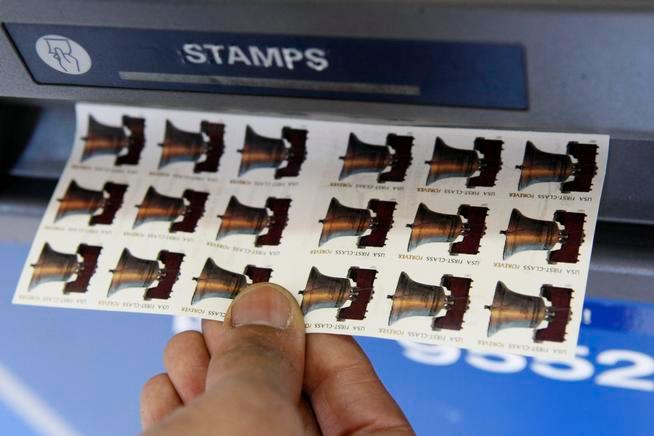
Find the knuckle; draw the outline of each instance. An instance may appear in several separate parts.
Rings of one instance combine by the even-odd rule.
[[[303,362],[294,362],[291,355],[282,347],[276,342],[271,340],[264,335],[253,334],[239,340],[222,350],[218,358],[217,367],[228,372],[237,372],[259,370],[264,371],[268,371],[274,368],[281,369],[295,373],[302,372]]]
[[[202,319],[201,322],[201,329],[202,333],[207,333],[207,331],[220,330],[221,326],[222,328],[223,323],[222,321],[207,319]]]
[[[164,360],[172,358],[178,353],[186,348],[188,344],[202,337],[201,333],[194,331],[186,331],[177,334],[170,339],[167,344],[164,350]]]
[[[289,358],[277,347],[266,341],[261,338],[255,336],[246,341],[240,341],[225,351],[224,356],[236,359],[252,358],[273,361],[290,362]]]
[[[148,397],[148,394],[158,391],[164,384],[168,382],[168,375],[165,373],[161,373],[151,377],[145,382],[142,388],[142,398]]]

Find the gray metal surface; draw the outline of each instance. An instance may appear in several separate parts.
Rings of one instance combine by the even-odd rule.
[[[654,226],[654,141],[634,141],[612,138],[610,144],[609,159],[599,212],[599,220],[617,222],[647,224]],[[652,248],[654,251],[654,239]]]
[[[530,105],[529,111],[507,111],[264,97],[93,88],[35,85],[4,34],[0,38],[1,79],[0,95],[7,96],[130,103],[196,108],[224,111],[288,114],[340,119],[391,120],[407,123],[610,133],[624,139],[653,139],[654,133],[654,86],[654,58],[650,41],[654,40],[654,12],[649,8],[638,9],[586,8],[581,6],[584,2],[561,2],[572,7],[484,7],[445,5],[440,3],[352,1],[348,2],[257,2],[250,0],[237,2],[113,1],[72,1],[0,0],[0,15],[3,21],[196,30],[441,40],[519,42],[526,47]],[[617,4],[605,3],[615,8]]]
[[[29,129],[28,139],[23,143],[6,141],[0,145],[0,149],[15,149],[22,150],[14,162],[4,164],[3,166],[11,165],[7,172],[13,176],[32,178],[58,179],[68,158],[74,137],[75,127],[76,122],[74,104],[69,102],[41,101],[37,102],[22,102],[5,106],[16,115],[19,119],[24,117],[23,113],[34,111],[32,124],[24,127]],[[0,117],[0,122],[10,122],[8,118]],[[2,107],[2,99],[0,99],[0,112]],[[18,137],[13,141],[18,141]]]

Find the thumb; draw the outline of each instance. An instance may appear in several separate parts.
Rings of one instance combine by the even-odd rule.
[[[230,434],[260,434],[263,428],[269,434],[301,434],[303,430],[302,420],[298,411],[303,381],[305,342],[304,323],[302,313],[294,297],[282,287],[267,283],[259,283],[242,290],[232,303],[222,325],[217,322],[204,322],[203,327],[206,344],[211,356],[207,376],[205,394],[189,405],[189,420],[183,419],[179,430],[187,431],[192,428],[195,434]]]
[[[251,381],[256,379],[259,388],[270,388],[292,401],[299,400],[303,382],[305,337],[303,315],[294,297],[285,289],[280,286],[268,283],[259,283],[248,287],[239,293],[230,306],[219,334],[212,336],[210,330],[206,336],[208,348],[212,356],[207,377],[206,390],[237,377]]]

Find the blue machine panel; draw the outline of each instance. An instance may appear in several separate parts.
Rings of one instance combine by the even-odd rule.
[[[517,44],[441,41],[423,41],[207,32],[5,23],[5,27],[36,82],[43,84],[73,85],[300,97],[524,110],[528,105],[524,48]]]
[[[534,436],[558,434],[583,435],[625,435],[652,434],[651,409],[654,399],[654,305],[590,299],[585,306],[577,357],[571,364],[506,354],[473,352],[455,348],[367,338],[358,339],[383,380],[419,434],[486,435],[524,434]],[[45,427],[63,434],[133,434],[139,431],[139,390],[149,377],[163,370],[162,355],[165,344],[175,330],[198,326],[189,319],[138,314],[60,309],[10,305],[13,289],[28,252],[27,245],[0,244],[0,271],[5,283],[0,300],[0,426],[4,435],[38,434]],[[29,392],[33,400],[27,401],[16,385]]]

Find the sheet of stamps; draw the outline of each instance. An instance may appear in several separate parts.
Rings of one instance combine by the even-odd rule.
[[[610,139],[605,135],[366,124],[114,106],[80,104],[77,108],[77,128],[73,150],[34,241],[14,297],[14,303],[71,308],[183,315],[222,320],[231,300],[250,283],[272,281],[294,293],[305,314],[307,331],[388,338],[564,359],[574,356]]]

